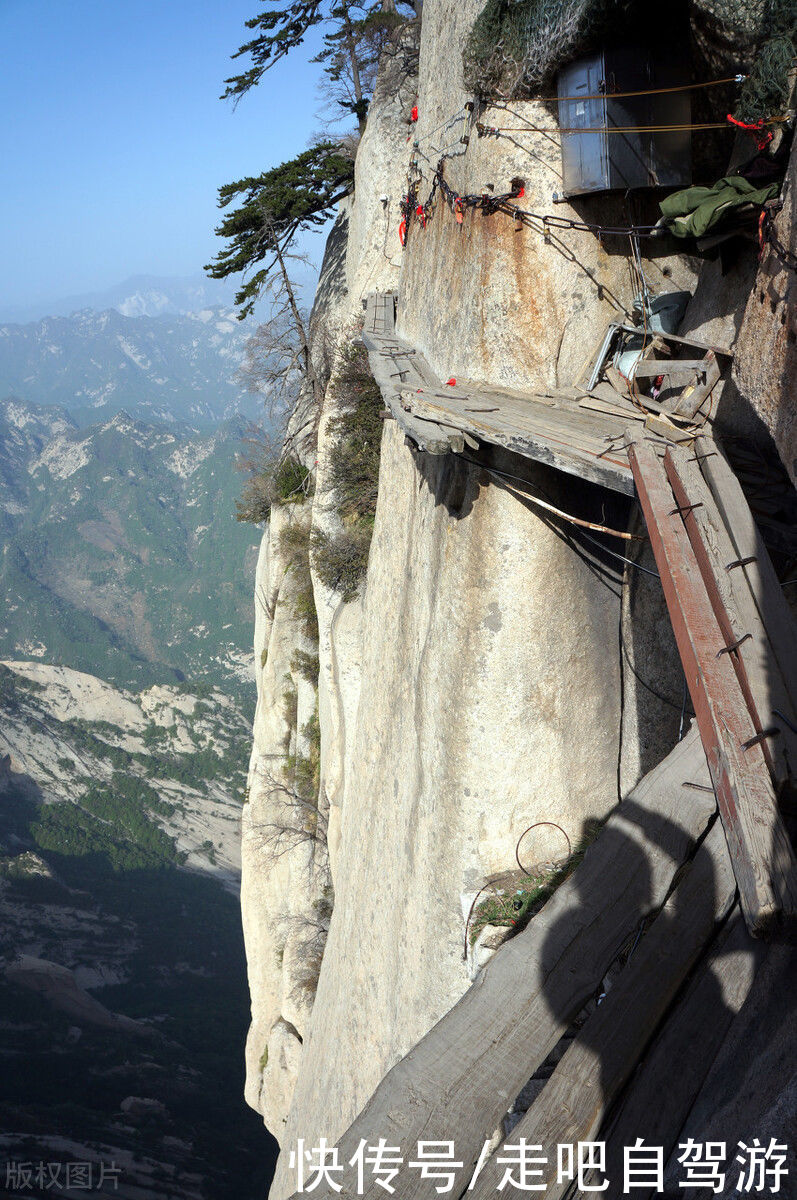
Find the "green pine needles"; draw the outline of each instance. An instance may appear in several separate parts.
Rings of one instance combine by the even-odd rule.
[[[238,272],[247,277],[235,296],[241,318],[251,314],[255,302],[277,262],[275,241],[284,247],[290,244],[298,231],[323,224],[332,214],[337,203],[346,196],[353,186],[354,164],[351,158],[341,153],[336,143],[324,141],[257,177],[250,177],[225,185],[219,189],[219,208],[227,208],[236,198],[241,200],[240,205],[225,216],[215,232],[230,242],[205,269],[212,278],[222,279]]]

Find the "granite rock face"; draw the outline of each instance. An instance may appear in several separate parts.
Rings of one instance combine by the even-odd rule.
[[[774,238],[777,246],[767,244],[745,307],[735,349],[733,379],[741,394],[745,397],[770,433],[793,483],[797,484],[797,276],[783,257],[797,254],[797,224],[794,198],[797,187],[797,150],[793,145],[783,197],[783,206],[774,219]]]

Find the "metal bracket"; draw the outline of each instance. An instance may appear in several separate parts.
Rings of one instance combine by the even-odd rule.
[[[735,560],[725,565],[726,572],[734,568],[745,566],[756,561],[758,556],[752,555],[747,557]]]
[[[752,634],[748,632],[733,643],[722,648],[718,651],[716,657],[718,658],[723,654],[735,652],[746,640],[752,638]]]
[[[696,502],[683,505],[677,506],[668,513],[669,517],[678,514],[683,515],[684,513],[688,513],[697,508],[703,506],[703,502]]]
[[[746,751],[769,737],[775,736],[780,734],[780,729],[774,726],[768,728],[757,734],[753,737],[742,743],[742,750]]]

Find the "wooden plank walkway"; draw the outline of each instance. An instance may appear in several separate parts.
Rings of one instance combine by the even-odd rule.
[[[422,451],[437,454],[476,448],[485,441],[630,496],[634,494],[633,478],[623,445],[629,421],[645,419],[643,414],[617,394],[614,406],[584,392],[523,393],[461,381],[451,388],[436,376],[420,352],[395,336],[395,299],[392,293],[368,296],[362,339],[369,352],[370,365],[386,403],[401,429]]]
[[[485,1140],[490,1138],[516,1097],[596,990],[618,956],[639,938],[638,955],[648,935],[640,936],[641,925],[665,903],[675,878],[716,816],[716,805],[698,732],[692,729],[661,765],[647,775],[615,811],[584,859],[525,930],[504,944],[465,995],[385,1077],[365,1108],[338,1143],[340,1165],[348,1164],[363,1139],[375,1146],[381,1137],[401,1149],[406,1162],[416,1157],[417,1140],[455,1140],[459,1167],[452,1195],[459,1195],[467,1186]],[[700,866],[714,881],[701,885],[711,910],[706,929],[725,908],[730,874],[723,839],[712,840],[712,867]],[[403,1200],[434,1200],[438,1183],[405,1166],[395,1185]],[[347,1165],[337,1180],[344,1196],[357,1195],[357,1168]],[[660,1003],[648,988],[638,1001],[650,1007],[650,1021],[655,1023]],[[376,1179],[366,1175],[364,1195],[372,1200],[384,1195]],[[330,1200],[339,1194],[322,1182],[314,1195]],[[693,906],[684,902],[678,910],[685,912]]]
[[[546,1161],[535,1181],[544,1184],[545,1200],[559,1200],[572,1185],[566,1174],[558,1177],[557,1146],[595,1140],[604,1117],[632,1073],[659,1023],[718,925],[730,911],[735,897],[735,882],[721,828],[715,824],[651,928],[601,1004],[589,1018],[556,1067],[540,1096],[506,1139],[516,1145],[523,1137],[531,1146],[540,1146]],[[468,1192],[474,1200],[486,1200],[497,1195],[506,1170],[499,1145]]]

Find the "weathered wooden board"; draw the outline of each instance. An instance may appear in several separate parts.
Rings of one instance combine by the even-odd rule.
[[[674,876],[716,811],[713,793],[683,787],[687,782],[710,783],[698,732],[692,729],[659,767],[644,778],[615,811],[573,875],[558,890],[526,930],[505,944],[462,998],[386,1077],[339,1143],[340,1162],[347,1164],[363,1139],[373,1145],[381,1138],[401,1148],[406,1161],[416,1157],[417,1140],[453,1140],[462,1166],[456,1178],[464,1189],[483,1145],[522,1088],[593,993],[623,946],[631,943],[642,919],[663,904]],[[436,1183],[405,1167],[396,1184],[402,1200],[434,1200]],[[347,1167],[340,1179],[345,1197],[357,1194],[356,1169]],[[376,1181],[366,1176],[365,1195],[373,1200],[384,1193]],[[334,1190],[322,1183],[314,1195],[333,1200]]]
[[[646,413],[639,409],[635,409],[630,402],[626,405],[621,404],[590,395],[586,395],[578,401],[579,408],[620,417],[626,420],[635,420],[644,421]]]
[[[623,1147],[633,1145],[639,1136],[649,1145],[663,1146],[665,1162],[681,1137],[684,1123],[734,1019],[750,993],[759,965],[770,949],[764,943],[750,937],[737,904],[695,972],[694,977],[675,1006],[624,1093],[608,1129],[601,1129],[600,1137],[606,1141],[606,1175],[611,1184],[604,1194],[605,1200],[621,1200],[622,1190]],[[652,1200],[655,1193],[635,1188],[636,1200]],[[577,1190],[573,1199],[584,1200],[593,1193]]]
[[[727,645],[740,643],[731,658],[757,732],[773,728],[779,730],[777,735],[762,742],[762,749],[770,767],[776,789],[783,787],[793,772],[797,779],[797,713],[768,634],[765,615],[759,611],[742,567],[732,565],[737,559],[736,549],[694,455],[675,445],[665,452],[665,469],[677,503],[682,506],[697,502],[701,506],[692,510],[685,524],[710,600]],[[795,627],[793,644],[797,646],[797,631]]]
[[[633,441],[628,452],[685,674],[712,776],[748,927],[755,936],[778,933],[794,926],[797,915],[797,864],[780,815],[764,754],[728,654],[720,652],[728,645],[710,603],[690,540],[660,459],[648,442]]]
[[[467,434],[479,442],[487,442],[630,496],[634,494],[632,474],[620,445],[625,424],[622,413],[586,411],[565,394],[535,395],[470,383],[449,389],[435,376],[421,354],[397,337],[385,313],[392,314],[392,299],[383,313],[377,294],[368,298],[362,341],[368,350],[371,367],[386,403],[407,436],[424,451],[442,454],[467,444]],[[404,391],[406,403],[399,404],[396,396]]]
[[[497,412],[477,413],[483,393],[475,392],[469,395],[432,393],[433,398],[402,385],[403,403],[410,405],[416,415],[453,423],[458,427],[483,441],[504,447],[531,459],[544,462],[563,471],[627,494],[633,494],[633,482],[630,470],[618,452],[611,450],[608,438],[621,437],[625,423],[622,419],[581,410],[572,405],[537,406],[531,398],[525,403],[504,404]]]
[[[692,376],[697,372],[708,370],[709,360],[690,360],[668,359],[659,360],[647,359],[639,362],[634,371],[634,378],[653,377],[660,375],[667,375],[673,377]]]
[[[706,368],[702,380],[691,386],[687,385],[675,403],[674,412],[679,418],[691,420],[695,418],[702,405],[707,401],[721,377],[721,372],[719,362],[713,352],[709,352],[706,357]]]
[[[464,449],[464,438],[453,429],[442,429],[437,423],[419,419],[403,409],[400,394],[401,381],[391,377],[396,365],[392,358],[381,353],[381,343],[378,336],[364,331],[361,338],[369,353],[369,362],[373,376],[391,413],[406,436],[423,451],[437,455],[446,454],[453,450],[460,452]],[[407,375],[416,374],[420,383],[421,376],[417,374],[419,369],[414,355],[405,359],[408,364]]]
[[[662,910],[597,1010],[592,1014],[562,1058],[539,1096],[506,1141],[515,1145],[522,1137],[532,1146],[540,1146],[546,1162],[534,1182],[544,1183],[546,1200],[558,1200],[568,1190],[572,1177],[558,1178],[557,1146],[594,1140],[606,1112],[629,1077],[681,985],[713,933],[717,922],[726,916],[734,902],[736,887],[721,826],[715,824]],[[499,1161],[506,1152],[504,1143],[487,1162],[467,1193],[474,1200],[487,1200],[499,1194],[507,1167]]]

